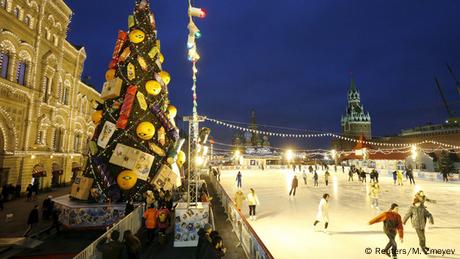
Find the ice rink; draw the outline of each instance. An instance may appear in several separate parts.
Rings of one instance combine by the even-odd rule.
[[[294,172],[290,170],[241,170],[243,176],[242,181],[243,190],[246,195],[250,188],[254,188],[261,204],[257,207],[257,220],[249,222],[276,259],[333,258],[388,258],[382,254],[376,254],[376,248],[384,248],[388,240],[383,233],[383,222],[368,226],[368,221],[379,213],[370,207],[370,200],[367,194],[369,179],[367,184],[360,183],[355,175],[354,182],[347,182],[348,175],[342,173],[340,168],[338,173],[331,172],[329,186],[325,186],[323,173],[319,173],[319,187],[313,187],[312,174],[308,173],[307,185],[304,184],[301,173],[297,170],[296,174],[299,180],[299,185],[295,198],[288,195]],[[436,200],[437,204],[425,203],[428,209],[434,217],[434,225],[428,225],[426,231],[427,247],[438,249],[455,249],[455,255],[428,255],[401,254],[397,258],[460,258],[460,184],[424,181],[415,179],[417,184],[412,187],[406,179],[403,186],[393,186],[393,179],[380,177],[380,209],[387,210],[393,201],[399,204],[399,212],[403,218],[412,202],[415,192],[422,188],[428,198]],[[331,197],[329,204],[329,233],[321,232],[325,224],[319,223],[314,229],[313,224],[315,219],[320,198],[325,193],[329,193]],[[406,249],[406,253],[413,252],[410,248],[418,248],[418,238],[409,220],[404,227],[404,241],[402,245],[397,237],[398,249]],[[222,171],[220,183],[232,198],[237,188],[235,179],[237,171]],[[247,203],[245,202],[242,211],[249,218]],[[368,253],[370,247],[371,253],[366,255],[366,248]]]

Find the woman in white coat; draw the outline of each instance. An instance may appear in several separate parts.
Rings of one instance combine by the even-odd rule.
[[[247,200],[249,207],[249,211],[250,219],[252,220],[256,220],[256,205],[259,205],[259,201],[254,189],[250,188],[250,191],[248,195],[247,196]]]
[[[324,228],[325,232],[327,230],[329,218],[329,206],[328,201],[330,196],[326,193],[327,194],[324,194],[319,204],[316,219],[314,223],[314,227],[315,226],[321,221],[325,223]]]

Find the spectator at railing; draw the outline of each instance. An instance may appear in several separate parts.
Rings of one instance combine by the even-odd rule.
[[[124,245],[123,243],[119,241],[119,236],[120,234],[118,230],[114,230],[114,231],[108,234],[107,238],[103,238],[98,244],[96,248],[102,253],[102,258],[105,259],[119,259],[123,258]]]
[[[210,235],[212,231],[212,227],[210,224],[206,224],[201,228],[199,229],[198,234],[199,237],[196,252],[196,259],[204,259],[205,252],[207,251],[208,247],[212,247],[212,241]]]
[[[132,200],[130,200],[126,202],[124,214],[126,217],[129,214],[133,211],[134,211],[134,205]]]
[[[170,225],[170,212],[166,207],[165,203],[163,202],[161,205],[161,207],[158,212],[158,221],[159,237],[159,241],[161,245],[165,244],[167,240],[166,230]]]
[[[124,233],[123,238],[127,254],[127,258],[130,259],[136,259],[140,258],[141,243],[139,239],[139,238],[132,234],[131,230],[126,230]]]
[[[147,230],[147,232],[148,240],[153,242],[155,237],[155,233],[157,225],[158,217],[158,211],[154,208],[153,203],[144,213],[143,217],[145,218],[145,226]]]

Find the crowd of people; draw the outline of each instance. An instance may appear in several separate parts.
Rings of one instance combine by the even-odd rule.
[[[219,259],[224,257],[226,253],[226,249],[223,243],[223,240],[218,231],[212,229],[212,226],[209,224],[205,224],[203,228],[198,231],[199,238],[195,256],[196,259]]]

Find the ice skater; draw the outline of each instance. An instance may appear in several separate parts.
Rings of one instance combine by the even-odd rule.
[[[397,244],[395,240],[396,235],[398,231],[401,243],[403,242],[403,237],[404,233],[403,228],[401,217],[398,212],[398,205],[395,203],[393,203],[390,208],[390,210],[382,213],[376,217],[369,221],[369,225],[371,225],[379,222],[383,222],[383,229],[385,233],[389,239],[388,243],[384,249],[384,253],[390,256],[389,252],[390,248],[394,259],[398,258],[397,257]]]
[[[350,178],[352,182],[353,180],[353,170],[354,169],[350,168],[348,173],[349,177],[348,176],[348,181],[350,181]]]
[[[325,177],[325,185],[328,186],[328,183],[329,181],[328,182],[330,174],[328,171],[327,169],[324,175]]]
[[[238,188],[242,188],[242,175],[240,171],[239,170],[236,177],[237,185]]]
[[[401,171],[402,170],[397,170],[397,184],[401,186],[403,185],[403,175]]]
[[[298,187],[298,180],[296,175],[295,174],[291,184],[291,189],[289,193],[289,197],[293,192],[293,196],[295,196],[296,192],[296,188]]]
[[[429,202],[435,204],[436,204],[436,200],[430,199],[428,199],[425,195],[423,190],[419,190],[415,195],[415,198],[420,200],[423,206],[425,206],[425,202]]]
[[[373,183],[372,185],[371,183],[371,187],[369,192],[369,196],[371,200],[371,208],[374,208],[379,211],[380,210],[379,205],[378,198],[379,200],[380,189],[379,185],[377,183]]]
[[[247,200],[249,208],[250,219],[252,220],[256,220],[256,205],[260,205],[259,200],[253,188],[250,188],[250,191],[248,195],[247,196]]]
[[[418,198],[415,198],[413,204],[409,209],[403,220],[404,225],[410,217],[413,228],[417,231],[416,232],[419,240],[419,244],[425,254],[430,250],[426,247],[425,228],[427,219],[429,219],[430,224],[434,224],[434,220],[431,214],[422,203]]]
[[[330,196],[327,193],[323,195],[318,207],[318,211],[316,217],[316,219],[313,224],[315,226],[320,222],[324,222],[324,232],[327,232],[328,225],[329,219],[329,206],[328,201]]]
[[[307,175],[305,169],[304,169],[302,173],[302,175],[305,185],[307,185]]]
[[[238,189],[235,194],[234,197],[234,202],[236,207],[240,212],[241,210],[241,208],[244,200],[246,199],[244,194],[241,189]]]
[[[315,169],[313,178],[314,180],[314,186],[318,186],[318,175],[316,171]]]
[[[415,182],[413,172],[411,168],[407,169],[406,175],[408,178],[410,182],[410,184],[415,184]]]
[[[391,174],[393,174],[394,185],[396,185],[397,179],[397,171],[395,171]]]

